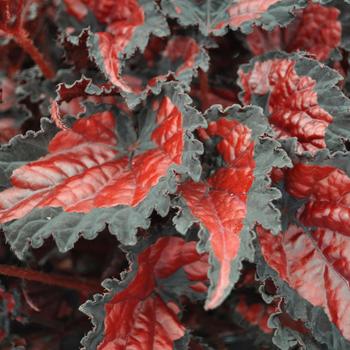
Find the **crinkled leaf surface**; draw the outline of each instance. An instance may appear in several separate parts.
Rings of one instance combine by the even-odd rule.
[[[85,29],[78,38],[67,34],[63,40],[68,55],[77,58],[77,66],[85,58],[80,56],[82,51],[95,62],[108,80],[108,84],[112,84],[118,88],[130,107],[133,108],[151,92],[158,92],[163,82],[167,80],[176,79],[187,89],[188,85],[199,69],[208,70],[209,57],[204,47],[204,39],[197,36],[196,38],[185,35],[175,35],[166,40],[154,36],[142,46],[129,47],[137,34],[132,34],[137,30],[136,26],[126,30],[121,20],[120,25],[121,33],[115,33],[108,30],[95,33]],[[153,16],[159,15],[156,9],[148,9],[152,2],[148,2],[146,7],[152,14],[149,25],[149,31],[157,27],[161,33],[162,25],[152,22]],[[159,37],[168,34],[165,29]],[[130,40],[124,37],[130,35]],[[135,53],[136,48],[140,49]],[[153,55],[157,57],[148,57]]]
[[[195,242],[186,242],[180,237],[162,237],[153,244],[139,252],[138,256],[132,255],[132,272],[129,272],[126,278],[120,282],[116,280],[105,280],[104,285],[110,291],[103,295],[95,295],[94,300],[86,302],[80,309],[92,318],[95,328],[83,339],[82,343],[86,349],[141,349],[145,350],[162,349],[173,349],[174,342],[185,335],[185,329],[178,319],[179,308],[174,300],[165,300],[162,296],[162,280],[169,278],[181,271],[186,277],[189,285],[193,285],[206,282],[208,265],[206,255],[197,253]],[[186,284],[182,284],[182,293],[186,293]],[[166,290],[167,295],[171,294],[172,290]]]
[[[197,75],[199,68],[207,72],[209,63],[209,56],[204,47],[205,41],[201,38],[195,38],[183,35],[172,36],[169,40],[153,38],[143,53],[126,62],[120,76],[127,86],[127,89],[122,89],[121,94],[126,98],[128,105],[132,108],[142,100],[152,91],[158,91],[162,83],[167,80],[175,80],[179,82],[185,90],[189,90],[189,85],[193,77]]]
[[[252,33],[247,36],[247,42],[254,55],[260,55],[266,52],[281,49],[288,52],[297,51],[306,51],[315,56],[319,60],[326,60],[329,56],[332,50],[339,46],[342,34],[342,25],[339,19],[339,10],[335,7],[328,7],[317,4],[310,3],[307,8],[298,12],[295,20],[293,21],[285,28],[276,27],[271,32],[255,27]]]
[[[179,186],[181,201],[179,217],[175,220],[178,230],[184,232],[192,221],[199,221],[205,233],[203,239],[206,245],[205,249],[209,250],[211,267],[210,272],[211,285],[205,308],[212,309],[219,305],[229,293],[232,287],[239,277],[239,271],[243,256],[250,260],[253,254],[250,249],[250,241],[249,229],[258,221],[262,222],[274,230],[279,226],[279,213],[270,202],[279,197],[279,191],[269,188],[269,182],[266,178],[266,174],[275,163],[277,167],[289,165],[289,161],[284,152],[278,149],[278,143],[268,138],[259,139],[268,129],[260,110],[252,107],[241,109],[236,105],[224,111],[214,107],[209,110],[206,116],[209,120],[209,125],[207,131],[209,137],[221,139],[217,144],[217,149],[222,158],[224,164],[200,182],[187,181]]]
[[[348,227],[350,208],[349,202],[350,180],[348,173],[349,161],[349,155],[338,154],[334,158],[326,159],[322,165],[318,164],[297,163],[294,168],[287,171],[286,180],[288,192],[296,198],[306,201],[304,205],[299,209],[298,218],[304,226],[299,226],[295,224],[290,224],[286,231],[275,237],[261,227],[257,229],[262,252],[265,260],[291,288],[295,289],[298,294],[314,306],[322,308],[330,319],[338,328],[343,336],[348,340],[350,339],[350,325],[348,315],[350,307],[349,264],[349,254],[350,244]],[[346,165],[342,169],[335,167],[333,163]]]
[[[305,7],[307,2],[303,0],[292,1],[290,0],[239,0],[235,1],[231,0],[203,0],[199,1],[193,0],[162,0],[161,5],[164,12],[171,17],[178,19],[180,24],[185,26],[194,25],[198,25],[201,32],[205,35],[222,35],[226,33],[226,26],[235,29],[239,28],[244,32],[250,32],[253,24],[255,24],[269,30],[278,25],[285,25],[293,19],[293,10],[300,8]]]
[[[264,55],[252,60],[250,64],[242,66],[239,72],[242,89],[242,99],[246,105],[252,103],[263,107],[276,134],[280,139],[296,137],[298,141],[298,152],[301,153],[306,151],[314,153],[328,146],[331,150],[344,149],[343,140],[349,139],[350,107],[350,101],[335,84],[342,78],[337,72],[313,60],[297,54],[287,54],[278,52]]]
[[[43,118],[41,121],[41,129],[46,131],[45,132],[41,131],[36,133],[32,131],[28,131],[25,135],[17,135],[11,140],[9,144],[2,145],[0,149],[0,178],[1,188],[10,186],[10,182],[9,179],[13,171],[17,168],[29,162],[37,159],[47,154],[48,145],[51,138],[53,138],[58,131],[57,127],[47,119]]]
[[[154,207],[162,216],[168,212],[169,204],[168,194],[176,190],[174,171],[191,174],[194,179],[200,176],[200,167],[197,156],[201,151],[201,144],[193,138],[190,131],[203,123],[200,114],[188,106],[190,99],[171,83],[165,85],[161,94],[148,99],[143,109],[131,116],[126,115],[119,110],[101,112],[77,121],[71,129],[62,130],[49,141],[46,155],[19,167],[13,171],[10,178],[11,186],[0,193],[0,217],[7,239],[18,256],[22,256],[30,242],[35,248],[42,244],[43,239],[53,234],[60,250],[65,251],[71,248],[81,232],[87,238],[93,238],[108,223],[111,231],[124,243],[132,245],[135,241],[135,231],[137,227],[145,227],[149,225],[148,218]],[[15,147],[15,155],[17,147],[21,150],[23,146],[20,141]],[[51,136],[44,131],[40,135]],[[3,156],[10,157],[7,151]],[[26,151],[30,153],[31,149],[27,147]]]
[[[129,57],[138,49],[143,52],[151,34],[161,37],[168,35],[169,31],[167,24],[154,1],[144,0],[137,1],[124,0],[116,2],[108,2],[108,6],[95,8],[97,12],[96,16],[107,25],[106,31],[102,32],[98,32],[89,38],[89,53],[95,60],[100,69],[102,70],[111,82],[126,92],[131,92],[132,90],[120,75],[121,70],[123,63],[123,58]],[[103,9],[102,13],[97,10]]]

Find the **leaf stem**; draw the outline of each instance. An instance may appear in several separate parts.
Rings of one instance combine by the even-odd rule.
[[[55,72],[45,60],[41,53],[33,43],[33,42],[29,37],[28,33],[22,28],[17,28],[14,30],[8,29],[8,32],[11,36],[23,50],[29,54],[33,60],[39,67],[44,75],[47,79],[51,79],[55,76]]]
[[[102,288],[99,283],[75,278],[70,276],[65,276],[53,274],[50,274],[26,268],[19,267],[10,265],[0,264],[0,275],[4,275],[10,277],[14,277],[19,278],[30,281],[34,281],[54,286],[75,290],[84,294],[90,294],[95,293],[101,291]]]

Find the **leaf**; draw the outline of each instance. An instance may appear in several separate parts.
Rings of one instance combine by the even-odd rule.
[[[183,234],[194,221],[199,221],[204,233],[201,238],[201,244],[205,250],[210,252],[210,279],[211,283],[205,308],[210,309],[219,306],[230,292],[234,284],[238,280],[242,258],[251,259],[253,255],[250,245],[249,229],[253,227],[256,221],[261,222],[273,229],[278,231],[279,223],[279,213],[274,207],[271,202],[280,195],[278,190],[269,188],[270,183],[266,176],[273,166],[281,167],[289,165],[288,159],[277,143],[268,138],[260,138],[268,129],[260,110],[253,107],[241,109],[237,104],[224,111],[215,106],[208,110],[206,116],[210,122],[207,130],[208,136],[221,139],[216,146],[224,164],[209,172],[207,178],[197,183],[190,180],[180,185],[178,191],[180,195],[179,214],[174,221],[177,228]]]
[[[350,213],[350,203],[349,199],[350,187],[350,179],[346,173],[342,170],[331,166],[308,165],[300,163],[287,173],[286,179],[288,192],[298,199],[308,199],[300,217],[301,222],[307,226],[313,227],[315,226],[340,232],[344,236],[350,236],[350,231],[347,225]]]
[[[145,48],[151,34],[162,38],[170,33],[166,22],[160,12],[158,7],[153,1],[143,0],[125,0],[107,4],[103,13],[97,12],[97,17],[108,24],[105,32],[98,32],[88,38],[89,53],[94,59],[99,68],[101,69],[112,83],[126,92],[132,92],[132,90],[120,75],[124,59],[130,57],[139,49],[142,53]]]
[[[339,46],[341,40],[342,30],[342,25],[338,18],[340,11],[335,7],[327,7],[317,4],[310,3],[306,8],[298,12],[296,19],[285,28],[276,27],[271,32],[255,27],[252,33],[247,36],[247,42],[254,55],[260,55],[269,51],[278,50],[283,50],[288,52],[299,51],[306,51],[313,55],[319,60],[324,60],[328,59],[332,50]]]
[[[322,4],[329,4],[338,9],[339,11],[339,19],[341,23],[341,29],[342,27],[341,36],[341,42],[339,46],[343,48],[347,51],[349,51],[350,49],[350,40],[349,31],[350,27],[349,20],[349,12],[350,8],[349,6],[350,2],[347,0],[315,0],[313,1]]]
[[[72,60],[79,66],[83,63],[87,67],[86,56],[90,55],[109,81],[103,85],[113,91],[109,84],[124,97],[129,107],[133,108],[143,100],[151,93],[158,93],[164,81],[175,80],[179,81],[185,90],[189,90],[189,85],[193,77],[196,76],[199,68],[205,71],[208,71],[209,57],[205,47],[206,43],[203,38],[193,38],[189,36],[181,35],[173,36],[166,40],[153,37],[146,47],[144,53],[137,52],[131,60],[126,57],[119,58],[119,49],[116,45],[113,35],[107,32],[102,32],[95,34],[85,29],[78,37],[69,36],[64,38],[63,43],[66,48],[68,57]],[[95,48],[100,45],[101,50]],[[155,49],[155,53],[151,51]],[[157,56],[154,58],[149,56]]]
[[[264,0],[240,0],[236,1],[228,0],[221,1],[217,0],[203,0],[199,1],[193,0],[189,1],[185,0],[162,0],[161,5],[163,11],[172,18],[176,18],[182,26],[198,26],[202,34],[206,36],[211,35],[220,36],[226,33],[226,28],[229,27],[235,30],[239,28],[244,33],[250,32],[253,25],[262,26],[264,29],[271,30],[278,25],[282,26],[288,24],[293,18],[293,11],[306,6],[306,1],[302,0],[293,1],[289,0]]]
[[[343,256],[337,258],[336,248],[340,248],[339,243],[344,245],[345,239],[337,237],[334,249],[327,241],[335,237],[330,230],[319,229],[314,232],[306,231],[295,225],[290,225],[287,230],[276,237],[272,236],[268,231],[258,228],[257,231],[264,259],[273,270],[277,272],[277,276],[261,268],[264,272],[259,275],[265,275],[264,279],[272,277],[279,289],[279,295],[285,299],[289,305],[287,310],[294,319],[299,319],[306,322],[306,326],[310,328],[318,341],[328,344],[328,349],[347,349],[349,344],[323,314],[320,307],[328,314],[329,319],[339,326],[348,323],[346,313],[349,290],[348,283],[341,271],[333,267],[330,259],[335,258],[339,264],[341,259],[347,259]],[[287,283],[286,287],[278,281],[278,277]]]
[[[350,340],[350,326],[347,314],[350,308],[349,265],[349,253],[350,245],[348,225],[350,210],[349,194],[350,190],[350,179],[348,173],[330,164],[343,164],[349,167],[349,155],[339,153],[328,159],[326,158],[319,166],[320,158],[310,163],[298,163],[286,173],[286,187],[289,193],[298,199],[303,199],[306,203],[298,210],[298,217],[303,225],[290,224],[287,230],[277,237],[273,237],[265,230],[261,228],[257,229],[263,255],[265,260],[291,288],[295,289],[300,296],[316,307],[321,307],[347,340]],[[313,227],[309,229],[304,226]]]
[[[174,300],[165,300],[162,296],[164,285],[161,280],[169,278],[181,270],[186,276],[189,284],[206,281],[207,266],[207,256],[197,254],[195,241],[186,242],[180,237],[161,237],[153,244],[143,249],[137,248],[141,251],[137,254],[132,255],[132,269],[123,281],[107,280],[102,284],[110,291],[103,295],[95,295],[93,301],[87,301],[80,309],[90,317],[95,327],[82,341],[84,349],[144,349],[173,349],[174,342],[185,335],[185,329],[178,319],[179,308]],[[165,294],[170,295],[172,290],[168,289]],[[179,284],[184,288],[186,284]],[[183,288],[182,293],[186,292]]]
[[[70,250],[81,233],[86,238],[93,239],[108,223],[110,231],[126,244],[134,244],[137,227],[148,228],[149,218],[154,208],[163,216],[167,214],[169,207],[168,194],[176,191],[175,172],[188,174],[195,179],[199,177],[201,169],[197,157],[201,150],[201,144],[192,137],[191,130],[204,125],[200,114],[189,106],[190,100],[176,85],[170,83],[163,86],[161,94],[149,98],[144,108],[130,118],[118,110],[101,112],[77,121],[72,128],[60,131],[47,145],[48,154],[17,168],[11,162],[10,154],[4,153],[10,168],[15,169],[10,178],[12,186],[0,193],[0,218],[8,241],[18,256],[22,258],[30,243],[34,247],[42,246],[43,239],[53,235],[60,251]],[[19,141],[14,150],[14,154],[25,145]],[[27,145],[25,154],[31,151]],[[136,133],[133,123],[138,124]]]
[[[349,119],[350,104],[349,100],[335,84],[342,78],[337,72],[313,60],[298,54],[289,54],[277,52],[264,55],[254,59],[248,64],[241,67],[239,73],[241,86],[243,91],[241,97],[245,104],[253,103],[263,107],[277,136],[281,139],[296,137],[298,141],[298,153],[307,152],[314,153],[327,147],[333,150],[344,149],[344,141],[349,139]]]
[[[56,134],[58,130],[53,123],[46,118],[41,119],[41,130],[38,132],[29,131],[24,135],[17,135],[7,144],[1,146],[0,151],[0,180],[1,188],[7,187],[10,185],[9,178],[13,171],[17,168],[27,163],[45,155],[47,152],[49,140]],[[28,152],[29,148],[31,152]]]
[[[126,100],[131,109],[141,101],[145,99],[150,92],[157,92],[164,81],[177,80],[186,91],[190,91],[189,86],[192,80],[198,73],[199,68],[207,72],[209,63],[209,56],[204,47],[206,43],[202,38],[193,38],[189,36],[177,35],[161,41],[157,38],[150,41],[143,54],[138,55],[125,63],[123,69],[120,73],[120,77],[127,83],[127,90],[122,89],[121,94]]]

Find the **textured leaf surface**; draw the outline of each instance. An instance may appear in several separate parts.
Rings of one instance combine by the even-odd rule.
[[[284,233],[274,237],[267,231],[260,229],[257,230],[264,258],[267,262],[291,288],[295,289],[299,295],[309,301],[312,305],[321,307],[324,309],[331,321],[335,323],[345,338],[349,339],[349,321],[347,315],[350,306],[349,299],[350,294],[347,267],[348,263],[347,249],[349,249],[349,243],[347,237],[329,230],[320,228],[313,232],[306,232],[302,228],[292,225]]]
[[[217,145],[217,149],[222,158],[224,165],[218,168],[203,181],[196,183],[190,180],[179,186],[179,191],[188,208],[195,221],[199,221],[209,237],[205,247],[211,252],[211,286],[206,304],[206,309],[211,309],[219,305],[229,293],[232,287],[237,280],[241,257],[239,252],[251,259],[249,248],[249,229],[261,216],[260,207],[271,220],[261,219],[271,227],[278,228],[278,213],[270,203],[271,199],[279,197],[278,191],[268,189],[270,183],[265,181],[265,175],[272,163],[266,163],[266,158],[270,153],[274,154],[274,161],[279,165],[287,165],[288,161],[283,152],[277,150],[278,144],[268,139],[263,142],[258,138],[267,131],[267,126],[263,124],[264,119],[260,113],[259,109],[253,108],[240,109],[237,105],[223,112],[214,107],[208,111],[207,117],[210,121],[207,132],[210,137],[216,137],[220,139]],[[189,226],[182,222],[181,215],[186,216],[181,212],[177,227],[180,231]],[[250,199],[247,194],[252,194]]]
[[[350,213],[349,195],[350,191],[350,178],[344,170],[328,165],[320,165],[299,163],[292,169],[287,171],[287,189],[294,197],[307,201],[299,210],[298,216],[303,225],[315,228],[311,230],[291,224],[286,231],[276,237],[272,237],[268,232],[260,228],[257,230],[264,258],[271,267],[278,272],[279,276],[297,291],[299,295],[315,306],[322,307],[331,321],[335,324],[346,339],[350,340],[350,325],[348,315],[350,307],[349,270],[349,253],[350,245],[348,225]]]
[[[10,176],[15,169],[48,153],[48,145],[50,141],[58,131],[58,128],[51,122],[44,117],[41,121],[41,130],[36,133],[32,131],[28,131],[25,136],[21,135],[16,136],[7,144],[1,146],[0,151],[0,178],[1,188],[8,187],[10,184],[9,180]]]
[[[203,0],[199,1],[193,0],[189,1],[185,0],[162,0],[161,4],[162,8],[170,17],[177,18],[181,24],[186,26],[193,25],[198,25],[201,32],[205,35],[224,35],[226,26],[235,29],[239,28],[244,32],[250,32],[253,24],[255,24],[269,30],[278,25],[285,25],[293,19],[292,12],[296,9],[306,6],[306,1],[302,0],[293,1],[285,0],[282,1],[278,0],[240,0],[236,1],[228,0],[221,1],[215,0]]]
[[[260,55],[266,52],[281,49],[288,52],[297,51],[306,51],[315,56],[319,60],[326,60],[329,56],[332,50],[339,46],[341,40],[342,30],[342,25],[338,18],[340,11],[334,7],[327,7],[317,4],[310,3],[307,8],[298,12],[296,19],[285,28],[276,27],[270,33],[256,26],[252,33],[247,36],[247,41],[250,48],[254,55]]]
[[[205,282],[207,278],[207,256],[198,254],[195,242],[186,242],[182,239],[177,237],[162,237],[152,245],[140,252],[132,267],[134,272],[130,272],[124,281],[119,282],[115,280],[104,281],[104,284],[110,291],[102,296],[96,294],[93,301],[88,301],[80,309],[94,319],[95,329],[84,338],[82,342],[86,349],[154,349],[173,349],[174,342],[184,336],[185,329],[178,319],[179,308],[172,300],[164,301],[161,296],[162,280],[170,277],[180,270],[185,274],[190,284],[201,283]],[[166,293],[172,293],[169,289]]]
[[[171,84],[167,84],[161,95],[148,100],[149,109],[146,107],[131,118],[119,111],[108,111],[96,114],[76,122],[72,129],[61,130],[49,143],[47,155],[14,170],[10,179],[12,186],[0,193],[1,210],[0,215],[8,241],[20,256],[25,249],[29,238],[36,247],[42,245],[42,239],[53,233],[57,237],[56,242],[61,250],[68,250],[76,240],[81,232],[93,237],[104,227],[104,223],[109,223],[111,231],[130,244],[134,241],[134,234],[136,227],[147,227],[147,218],[155,207],[162,216],[167,213],[169,205],[168,193],[176,190],[174,171],[192,174],[193,178],[198,178],[200,169],[196,155],[201,149],[200,145],[189,132],[202,122],[200,115],[187,105],[188,101],[185,96]],[[133,127],[132,122],[138,123],[138,134]],[[126,219],[131,215],[132,219]]]
[[[296,137],[298,141],[298,153],[306,151],[314,153],[327,146],[331,149],[343,148],[343,139],[349,139],[349,120],[350,102],[335,85],[341,78],[335,71],[312,60],[296,54],[270,53],[254,60],[249,64],[243,66],[239,72],[241,85],[243,90],[242,98],[245,104],[254,103],[263,107],[269,116],[269,120],[278,137],[282,139],[292,137]]]
[[[133,108],[150,93],[154,92],[158,93],[163,82],[169,80],[178,80],[186,90],[194,75],[195,77],[199,68],[205,71],[208,71],[209,57],[205,48],[205,43],[203,39],[199,37],[195,38],[185,35],[179,35],[173,36],[168,39],[161,39],[153,36],[144,50],[146,51],[135,53],[134,57],[130,58],[120,52],[120,48],[115,43],[114,36],[108,32],[100,32],[94,35],[90,30],[86,30],[78,37],[69,36],[64,40],[64,44],[68,52],[79,65],[85,57],[79,57],[84,53],[93,59],[109,81],[106,85],[112,85],[126,100],[129,107]],[[75,42],[79,40],[79,47]]]
[[[193,77],[197,76],[199,67],[204,71],[208,71],[209,60],[209,56],[204,47],[204,39],[181,35],[170,37],[168,40],[156,38],[152,38],[144,53],[126,62],[120,76],[126,82],[128,91],[122,89],[121,93],[126,99],[128,104],[131,108],[136,105],[148,95],[152,91],[158,91],[163,81],[174,80],[179,82],[185,90],[189,90],[189,85]]]
[[[162,37],[167,35],[169,32],[166,21],[162,16],[156,4],[152,1],[143,0],[139,1],[128,1],[124,0],[116,2],[109,2],[100,7],[95,5],[96,16],[103,22],[108,24],[106,31],[97,33],[90,37],[90,54],[95,60],[100,69],[104,72],[111,82],[126,92],[131,92],[132,90],[120,75],[124,57],[129,57],[134,53],[136,49],[144,50],[151,34]]]
[[[287,172],[287,190],[295,197],[301,199],[307,199],[307,202],[301,214],[300,219],[304,225],[312,227],[316,226],[324,229],[328,229],[339,232],[344,236],[350,236],[350,231],[347,224],[350,217],[350,178],[343,170],[330,166],[311,165],[299,163],[291,170]]]

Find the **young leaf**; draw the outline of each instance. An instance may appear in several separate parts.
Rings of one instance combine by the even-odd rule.
[[[264,55],[254,59],[248,64],[241,67],[239,72],[240,82],[243,92],[241,97],[245,104],[253,103],[263,107],[269,117],[270,122],[278,137],[282,139],[296,137],[298,141],[298,153],[309,152],[314,153],[328,146],[331,150],[344,149],[344,140],[350,139],[349,126],[350,120],[349,115],[350,101],[335,84],[342,78],[337,72],[313,60],[298,54],[288,54],[280,52],[275,52]]]
[[[148,99],[144,108],[130,117],[117,110],[101,112],[77,121],[72,128],[63,130],[50,140],[47,146],[47,155],[19,167],[14,159],[7,160],[11,169],[16,168],[9,179],[12,186],[0,193],[0,218],[8,241],[18,256],[22,257],[29,244],[38,248],[46,237],[53,235],[61,252],[70,249],[81,234],[91,239],[108,223],[110,231],[126,244],[135,244],[135,232],[138,227],[146,228],[149,224],[148,219],[154,208],[163,216],[168,212],[169,206],[168,194],[176,190],[175,176],[174,171],[188,174],[195,179],[199,177],[201,171],[197,156],[201,151],[201,144],[193,138],[191,131],[204,123],[198,112],[188,106],[190,99],[175,85],[171,83],[164,85],[161,94]],[[14,152],[23,147],[20,141],[14,148]],[[132,123],[138,123],[136,132]],[[8,158],[8,153],[2,153]],[[26,153],[32,151],[27,148]]]
[[[202,244],[210,253],[210,279],[211,283],[205,307],[211,309],[220,305],[230,292],[232,287],[238,279],[242,258],[251,259],[253,254],[250,249],[250,239],[249,230],[258,221],[278,232],[279,222],[279,213],[270,202],[279,197],[279,191],[271,188],[266,176],[273,166],[281,167],[289,165],[289,160],[276,142],[268,138],[260,138],[268,129],[260,110],[254,107],[241,108],[235,105],[223,111],[216,106],[208,110],[206,117],[210,120],[207,132],[210,138],[216,137],[220,140],[217,145],[217,149],[222,158],[224,165],[219,167],[203,181],[196,183],[190,180],[180,185],[178,190],[181,199],[179,216],[174,220],[179,231],[184,233],[193,221],[199,221],[205,234],[202,238]]]
[[[162,0],[161,4],[162,10],[169,16],[177,19],[182,26],[197,25],[202,34],[207,36],[210,35],[220,36],[225,34],[227,26],[233,29],[239,29],[245,33],[250,32],[253,25],[262,26],[264,29],[271,30],[276,26],[283,26],[289,23],[293,18],[293,11],[306,6],[306,1],[302,0],[293,1],[289,0],[241,0],[235,1],[229,0],[217,1],[204,0],[199,2],[194,0],[189,1],[185,0]]]
[[[180,272],[186,277],[187,283],[178,284],[183,287],[182,294],[186,294],[186,286],[190,287],[196,284],[206,282],[208,265],[206,255],[197,254],[195,242],[185,242],[181,237],[163,237],[144,249],[138,247],[139,252],[136,256],[136,248],[131,258],[132,269],[123,281],[107,280],[102,283],[109,291],[103,295],[95,295],[93,300],[87,302],[79,308],[91,318],[95,328],[81,341],[85,350],[94,349],[102,350],[107,349],[150,349],[169,350],[174,348],[174,342],[185,335],[185,328],[180,322],[178,316],[180,310],[176,302],[176,298],[166,300],[161,294],[172,295],[172,289],[164,290],[167,285],[162,282]]]

